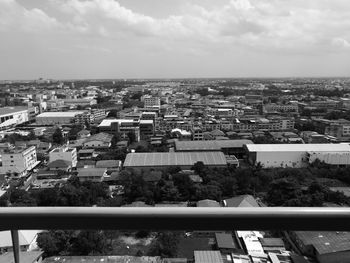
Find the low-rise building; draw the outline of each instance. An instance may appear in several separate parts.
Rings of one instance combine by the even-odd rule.
[[[83,144],[83,147],[86,148],[103,148],[105,149],[110,147],[112,142],[113,136],[114,135],[110,134],[102,132],[91,136],[87,138]]]
[[[64,146],[53,149],[49,154],[49,161],[52,162],[58,160],[64,160],[70,163],[71,167],[76,167],[77,163],[77,153],[76,148],[66,147],[68,146]]]
[[[29,121],[29,117],[28,108],[26,107],[3,107],[1,108],[0,109],[0,130],[5,130],[16,126],[16,125],[24,123]]]
[[[313,160],[312,158],[319,156],[336,156],[340,154],[347,157],[350,153],[350,144],[248,144],[244,146],[247,150],[248,161],[253,165],[261,164],[263,168],[284,167],[295,167],[293,168],[304,167],[310,164],[308,163]],[[337,160],[338,164],[348,164],[348,159],[337,158],[333,158]],[[346,161],[343,163],[338,163],[342,160]]]
[[[0,165],[0,174],[7,174],[12,175],[18,177],[25,176],[29,170],[33,169],[39,163],[37,160],[36,146],[31,146],[27,148],[20,148],[8,149],[2,152],[0,160],[1,160]]]
[[[227,161],[225,155],[221,152],[164,152],[162,153],[153,152],[149,153],[131,153],[127,154],[124,164],[125,168],[141,169],[145,170],[156,169],[164,169],[175,166],[179,167],[182,169],[190,169],[195,163],[199,162],[203,162],[204,165],[210,167],[227,167]]]
[[[90,181],[93,182],[102,182],[105,176],[106,178],[107,176],[107,169],[105,168],[85,168],[83,169],[79,169],[78,174],[78,178],[80,182]]]
[[[85,112],[81,111],[69,111],[65,112],[45,112],[40,114],[36,116],[36,124],[39,125],[56,125],[73,124],[75,123],[75,119],[79,114],[83,114]]]

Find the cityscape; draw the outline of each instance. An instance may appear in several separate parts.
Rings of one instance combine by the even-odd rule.
[[[264,208],[277,213],[287,208],[305,209],[314,208],[347,210],[350,205],[350,40],[350,4],[344,0],[295,1],[235,0],[214,1],[184,0],[175,1],[165,0],[54,0],[48,1],[0,0],[0,117],[0,263],[88,263],[92,262],[123,263],[350,263],[350,232],[333,226],[323,230],[309,225],[281,229],[279,222],[274,229],[242,229],[227,220],[212,220],[219,224],[206,229],[210,222],[198,222],[198,229],[178,229],[191,212],[202,211],[210,218],[212,211],[250,211],[257,216]],[[90,221],[82,219],[81,229],[69,229],[80,217],[70,221],[63,215],[57,217],[57,229],[7,228],[3,226],[11,209],[38,209],[61,208],[79,213],[81,208],[97,211],[102,208],[118,211],[131,211],[136,215],[151,211],[169,211],[175,222],[166,229],[160,229],[166,221],[152,221],[153,229],[124,229],[120,226],[135,225],[136,219],[126,217],[108,229],[103,225],[94,225],[97,229],[90,229]],[[18,227],[25,219],[19,217],[12,223]],[[175,211],[185,212],[179,217],[175,217]],[[34,222],[23,222],[25,226],[38,224]],[[108,216],[101,214],[97,217],[102,220]]]

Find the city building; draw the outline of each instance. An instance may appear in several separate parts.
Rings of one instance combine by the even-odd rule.
[[[91,136],[87,138],[83,144],[83,147],[86,148],[101,148],[105,149],[110,148],[112,142],[113,136],[112,134],[102,132]]]
[[[40,163],[37,160],[36,146],[31,146],[26,148],[21,148],[7,149],[1,153],[0,164],[0,174],[6,174],[14,176],[19,177],[25,176],[29,170],[33,169],[33,168]]]
[[[57,160],[64,160],[68,162],[71,166],[72,167],[76,167],[77,163],[77,152],[76,148],[66,147],[68,146],[63,146],[53,149],[49,154],[49,162],[53,162]]]
[[[104,119],[99,125],[98,127],[100,132],[104,132],[114,134],[118,134],[121,138],[122,139],[129,139],[129,135],[132,134],[134,137],[136,142],[140,140],[140,131],[139,120],[129,119]]]
[[[161,103],[160,105],[160,99],[159,97],[155,97],[146,95],[144,97],[143,95],[144,106],[145,108],[149,108],[160,107]]]
[[[152,152],[150,153],[131,153],[127,154],[124,164],[124,166],[126,169],[130,168],[147,170],[154,169],[164,169],[170,167],[176,166],[182,169],[190,169],[195,163],[200,162],[209,167],[218,167],[218,168],[227,166],[227,161],[225,155],[221,152],[164,152],[162,153]]]
[[[0,109],[0,130],[4,130],[15,127],[16,125],[24,123],[29,121],[28,107],[3,107],[1,108]]]
[[[39,125],[55,125],[74,124],[75,122],[76,116],[77,116],[84,113],[83,111],[68,111],[66,112],[45,112],[40,114],[36,116],[36,124]]]
[[[221,140],[199,141],[175,141],[175,150],[178,152],[188,152],[205,151],[222,151],[226,155],[233,155],[238,158],[242,158],[245,154],[245,150],[243,146],[247,144],[254,144],[251,140],[242,139],[240,140]]]
[[[319,263],[330,263],[328,262],[337,263],[350,262],[350,245],[349,247],[350,232],[335,232],[325,231],[321,232],[315,231],[295,231],[291,232],[291,236],[302,253],[309,256],[315,257]]]
[[[80,98],[76,99],[65,99],[63,100],[65,105],[72,106],[91,106],[97,104],[97,103],[96,99],[84,98]]]
[[[107,169],[105,168],[84,168],[78,170],[78,178],[80,182],[90,181],[93,182],[102,182],[105,176],[106,178],[107,176]]]
[[[295,168],[308,166],[313,159],[309,156],[321,156],[342,154],[344,156],[348,156],[350,153],[350,144],[248,144],[244,146],[247,151],[248,161],[253,165],[261,164],[263,168],[286,167],[293,167]],[[344,165],[348,164],[348,159],[344,158],[345,159],[333,157],[338,162],[344,159]]]

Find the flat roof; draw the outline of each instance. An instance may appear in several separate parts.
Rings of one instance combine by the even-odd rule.
[[[14,113],[28,110],[28,108],[26,107],[1,107],[0,110],[0,116],[5,115],[11,114]]]
[[[36,116],[36,118],[45,117],[74,117],[79,114],[83,114],[85,112],[83,111],[69,111],[65,112],[45,112]]]
[[[222,140],[200,141],[177,141],[175,142],[176,150],[179,151],[187,151],[206,150],[210,150],[219,151],[224,148],[239,148],[243,147],[244,144],[252,144],[254,143],[250,140],[246,140],[242,139],[244,140]]]
[[[200,161],[204,163],[204,165],[227,165],[227,162],[225,156],[222,152],[171,152],[159,153],[154,152],[150,153],[131,153],[127,154],[124,164],[124,167],[138,167],[161,166],[193,165]]]
[[[252,152],[349,152],[350,150],[350,145],[348,144],[247,144],[246,146],[249,151]]]
[[[98,127],[104,127],[108,126],[107,127],[111,126],[112,123],[117,122],[120,124],[123,123],[131,123],[135,121],[131,119],[105,119],[103,120],[102,120],[100,124],[99,123]]]

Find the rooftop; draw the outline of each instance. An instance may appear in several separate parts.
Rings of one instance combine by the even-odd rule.
[[[350,232],[334,232],[326,231],[322,232],[314,231],[296,231],[295,233],[298,237],[298,238],[302,240],[305,245],[313,245],[319,254],[324,254],[337,252],[342,251],[349,251],[350,249],[349,243],[350,237]]]
[[[227,165],[227,162],[225,156],[222,152],[169,152],[159,153],[153,152],[151,153],[131,153],[127,154],[124,164],[124,167],[139,167],[162,166],[168,166],[187,165],[191,166],[200,161],[204,163],[204,165]]]
[[[99,133],[94,135],[93,135],[89,137],[89,138],[85,140],[85,144],[87,142],[93,141],[97,141],[96,140],[98,141],[111,142],[113,137],[113,135],[106,133]]]
[[[246,146],[249,151],[252,152],[280,152],[284,151],[289,152],[303,152],[301,151],[310,152],[350,152],[350,145],[348,144],[247,144]]]
[[[215,233],[216,240],[218,248],[221,248],[232,249],[236,248],[231,234],[223,233]]]
[[[40,114],[36,116],[37,118],[44,117],[72,117],[72,118],[79,114],[85,113],[82,111],[68,111],[66,112],[45,112]]]
[[[28,108],[26,107],[1,107],[0,110],[0,115],[3,116],[1,115],[6,115],[22,111],[28,110]]]
[[[194,251],[194,253],[195,263],[223,263],[223,260],[220,251]]]
[[[254,143],[250,140],[243,139],[241,140],[222,140],[200,141],[179,141],[175,142],[176,150],[179,151],[191,151],[202,150],[202,151],[206,150],[210,150],[219,151],[224,148],[240,148],[244,146],[242,145],[248,144],[252,144]]]
[[[241,195],[228,199],[224,200],[225,206],[230,207],[259,207],[259,206],[254,197],[250,195]]]

